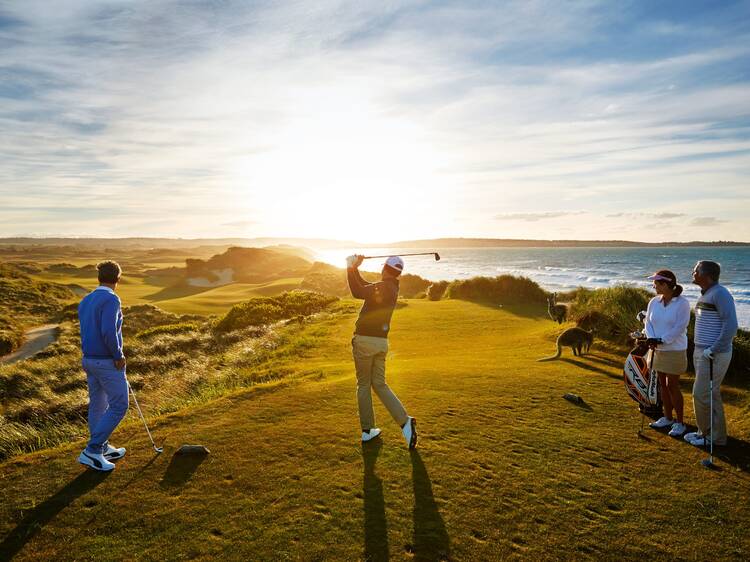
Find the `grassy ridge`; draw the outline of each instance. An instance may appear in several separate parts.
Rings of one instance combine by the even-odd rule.
[[[365,447],[359,447],[349,340],[355,316],[329,317],[297,328],[301,344],[274,363],[296,384],[261,386],[151,421],[158,442],[166,440],[166,453],[156,458],[137,420],[119,430],[112,439],[129,447],[129,453],[109,478],[83,473],[73,461],[82,443],[15,459],[0,466],[5,501],[0,506],[0,546],[21,560],[92,558],[118,559],[353,560],[363,559],[468,560],[640,560],[654,558],[695,559],[708,552],[712,559],[748,559],[746,530],[750,520],[750,465],[719,460],[722,472],[707,472],[698,464],[704,453],[654,430],[638,439],[639,418],[633,402],[627,398],[619,375],[623,356],[596,350],[590,356],[539,365],[535,360],[546,347],[550,323],[540,306],[511,311],[455,300],[413,301],[395,313],[388,380],[421,427],[420,449],[409,455],[396,427],[378,403],[375,407],[383,438]],[[748,441],[747,396],[739,393],[726,407],[731,434]],[[170,455],[181,442],[204,443],[213,453],[205,459],[184,461]],[[561,399],[567,391],[584,397],[585,407]],[[239,362],[241,351],[227,359]]]
[[[308,316],[325,310],[336,298],[297,292],[270,299],[258,299],[234,310],[218,321],[219,331],[212,321],[193,315],[174,315],[150,304],[124,308],[125,355],[128,359],[128,378],[142,402],[154,411],[173,411],[185,404],[216,396],[238,387],[254,385],[259,381],[281,378],[287,373],[270,364],[267,372],[264,365],[287,353],[289,348],[301,348],[310,343],[296,339],[294,326],[272,327],[267,325],[284,318]],[[51,446],[77,437],[84,433],[88,399],[86,379],[80,368],[80,341],[77,320],[75,315],[61,325],[59,340],[32,359],[0,368],[0,460],[22,452]],[[267,300],[276,305],[269,315]],[[250,367],[259,371],[249,372]]]

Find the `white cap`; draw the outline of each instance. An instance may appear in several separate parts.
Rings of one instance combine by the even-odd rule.
[[[402,259],[398,256],[391,256],[386,259],[385,264],[386,265],[401,272],[402,272],[404,267],[404,263]]]

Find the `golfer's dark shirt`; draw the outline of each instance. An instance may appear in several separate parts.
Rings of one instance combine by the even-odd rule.
[[[347,276],[351,292],[355,298],[364,299],[364,303],[360,311],[355,330],[355,334],[366,336],[386,338],[389,332],[391,319],[398,297],[399,287],[398,279],[390,278],[374,283],[369,283],[364,280],[356,269],[347,269]]]

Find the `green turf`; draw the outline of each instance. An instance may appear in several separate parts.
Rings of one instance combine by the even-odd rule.
[[[206,315],[223,313],[236,304],[254,297],[276,295],[297,288],[301,282],[301,278],[287,278],[265,283],[256,284],[240,283],[234,283],[215,288],[207,289],[193,288],[198,291],[194,294],[182,297],[156,301],[152,303],[167,311],[179,314],[201,314]]]
[[[699,466],[704,453],[652,429],[637,437],[640,419],[620,380],[621,355],[596,347],[589,356],[546,363],[535,360],[550,353],[557,328],[533,308],[502,309],[455,301],[412,301],[395,312],[388,369],[389,382],[418,422],[420,442],[416,453],[407,451],[397,427],[377,404],[382,439],[360,447],[349,342],[354,315],[337,316],[302,327],[318,344],[300,347],[273,367],[289,374],[284,381],[240,392],[151,421],[158,442],[166,441],[165,454],[156,457],[135,418],[115,433],[112,440],[130,451],[107,478],[83,470],[74,462],[83,442],[16,458],[0,466],[3,501],[0,505],[0,550],[5,556],[18,552],[17,559],[240,560],[490,560],[517,559],[536,560],[743,560],[749,558],[750,466],[741,454],[749,439],[747,392],[734,389],[726,407],[730,433],[744,442],[714,473]],[[205,459],[181,459],[171,455],[182,442],[205,444],[213,453]],[[561,399],[567,391],[582,396],[586,405],[579,406]],[[693,420],[688,395],[686,417]]]

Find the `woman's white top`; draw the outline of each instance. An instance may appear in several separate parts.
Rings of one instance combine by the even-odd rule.
[[[687,349],[687,329],[690,319],[690,304],[684,296],[673,297],[665,307],[662,301],[662,296],[658,295],[649,301],[645,323],[645,331],[648,338],[661,338],[663,343],[657,347],[657,351],[682,351]]]

